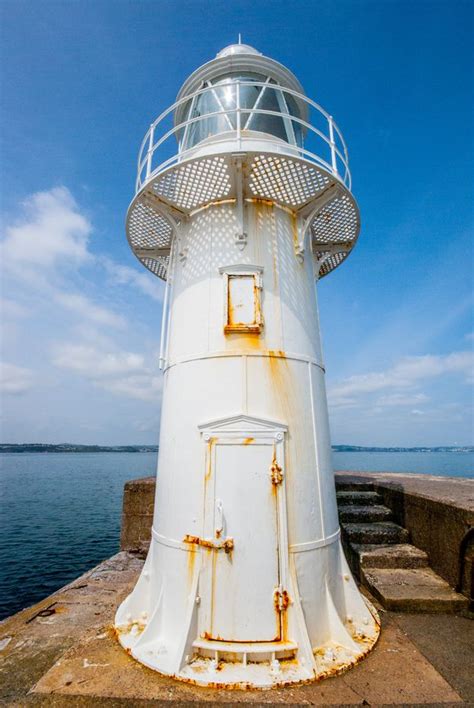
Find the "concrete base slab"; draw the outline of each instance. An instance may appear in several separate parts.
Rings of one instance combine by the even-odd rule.
[[[369,703],[394,703],[398,704],[459,702],[460,698],[401,631],[394,621],[387,617],[379,644],[369,656],[355,668],[341,676],[305,686],[267,691],[226,691],[184,685],[150,671],[123,652],[111,631],[91,635],[66,653],[40,680],[33,692],[53,695],[126,698],[130,700],[157,699],[180,702],[252,703],[338,705],[360,704],[364,700]]]
[[[111,627],[116,605],[134,584],[142,563],[130,554],[121,553],[38,605],[22,612],[0,625],[0,650],[4,660],[0,670],[1,694],[7,705],[85,706],[160,705],[174,703],[179,705],[213,703],[224,706],[238,703],[303,705],[358,705],[362,704],[391,705],[455,705],[464,700],[429,660],[429,645],[419,649],[399,626],[397,618],[390,613],[382,612],[382,635],[373,652],[356,667],[341,675],[308,685],[259,691],[210,689],[184,684],[158,674],[132,659],[120,646]],[[464,647],[457,661],[469,665],[468,653]],[[437,633],[435,616],[429,629],[430,633]],[[469,620],[457,618],[461,624]],[[67,605],[68,598],[76,598]]]
[[[433,666],[444,675],[466,701],[472,700],[474,696],[474,622],[462,617],[449,615],[411,614],[400,614],[393,617],[397,624],[409,638],[430,660]],[[467,657],[465,662],[458,660],[461,655]]]
[[[383,605],[386,609],[419,612],[455,612],[468,608],[468,599],[457,593],[441,578],[430,568],[406,569],[389,569],[371,568],[363,570],[362,579],[363,583],[370,591]]]

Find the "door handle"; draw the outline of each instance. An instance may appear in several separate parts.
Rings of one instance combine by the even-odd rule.
[[[215,534],[216,538],[220,538],[223,530],[224,524],[223,504],[221,499],[216,499],[215,508]]]

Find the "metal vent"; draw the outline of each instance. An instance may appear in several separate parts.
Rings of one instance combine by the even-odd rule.
[[[329,176],[302,162],[293,161],[270,155],[257,155],[253,162],[249,179],[249,187],[254,196],[273,200],[286,205],[299,206],[307,202],[324,189],[330,184]]]
[[[334,200],[324,207],[314,219],[311,224],[311,232],[315,247],[321,244],[342,243],[350,244],[356,240],[358,232],[359,221],[357,212],[353,202],[345,193],[343,195]]]
[[[134,205],[129,216],[128,228],[129,238],[132,248],[169,248],[171,244],[171,239],[173,231],[171,224],[162,214],[156,211],[149,205],[141,201],[137,201]]]
[[[334,253],[328,256],[320,268],[319,273],[320,278],[328,274],[344,261],[347,256],[349,252],[346,251]],[[328,254],[321,252],[317,252],[317,257],[318,259],[323,257]]]
[[[160,257],[153,258],[140,258],[140,260],[144,266],[148,268],[153,274],[164,280],[168,279],[167,278],[167,274],[169,262],[169,256]]]
[[[153,184],[152,188],[155,194],[163,197],[181,209],[192,209],[218,199],[222,199],[228,196],[231,190],[231,181],[226,161],[223,157],[216,156],[185,164],[168,173],[164,177]]]

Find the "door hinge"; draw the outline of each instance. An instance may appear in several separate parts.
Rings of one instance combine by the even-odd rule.
[[[282,469],[274,458],[270,469],[271,481],[273,485],[277,486],[281,484],[283,480],[283,471]]]
[[[288,592],[280,587],[276,588],[273,596],[275,609],[280,613],[286,611],[290,603],[290,598]]]
[[[200,537],[187,534],[183,539],[183,542],[196,545],[207,548],[210,548],[214,550],[224,550],[226,554],[230,553],[234,547],[234,539],[230,537],[217,541],[210,539],[200,538]]]

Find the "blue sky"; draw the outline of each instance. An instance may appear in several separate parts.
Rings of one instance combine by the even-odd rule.
[[[2,7],[2,320],[2,441],[84,442],[113,444],[157,442],[162,381],[157,365],[163,284],[142,268],[129,251],[124,232],[125,211],[133,194],[137,149],[150,122],[173,101],[184,78],[242,33],[243,40],[288,66],[298,76],[308,94],[335,116],[348,144],[354,192],[361,210],[363,231],[350,259],[320,284],[319,293],[333,442],[375,445],[427,445],[472,444],[473,252],[473,2],[290,2],[266,2],[82,0],[78,2],[4,0]]]

